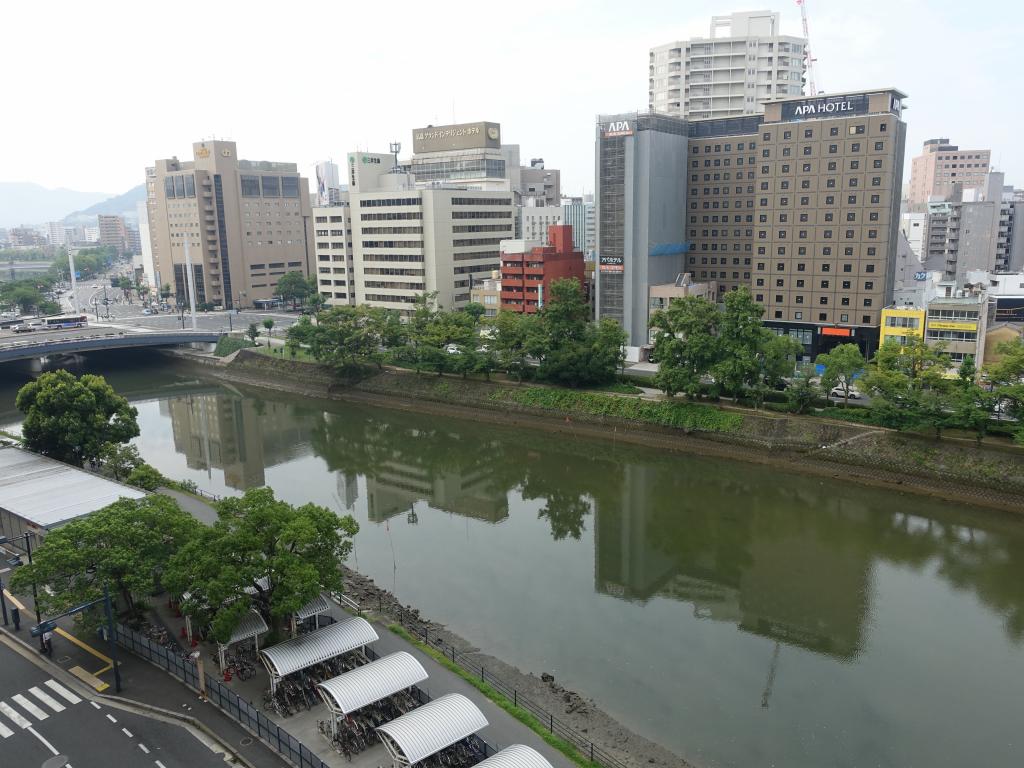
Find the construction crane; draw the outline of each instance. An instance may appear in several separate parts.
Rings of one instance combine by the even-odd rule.
[[[815,82],[814,71],[814,62],[816,61],[811,52],[807,13],[806,8],[806,0],[796,0],[796,4],[800,6],[805,44],[805,57],[810,96],[816,96],[818,93]]]

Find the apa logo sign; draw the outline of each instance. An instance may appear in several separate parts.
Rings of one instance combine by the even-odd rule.
[[[632,135],[633,131],[628,120],[613,121],[606,124],[603,134],[603,138],[609,138],[623,136]]]

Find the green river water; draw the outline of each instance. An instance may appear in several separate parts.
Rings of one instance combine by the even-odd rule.
[[[739,463],[458,420],[236,389],[200,379],[151,355],[92,359],[89,363],[137,406],[142,434],[136,442],[145,459],[169,476],[192,480],[209,493],[233,494],[265,483],[290,502],[313,501],[355,516],[361,525],[351,565],[488,652],[526,671],[552,673],[561,684],[593,699],[624,724],[701,766],[894,766],[1021,766],[1024,716],[1024,518]],[[0,369],[0,423],[16,423],[13,396],[29,369]]]

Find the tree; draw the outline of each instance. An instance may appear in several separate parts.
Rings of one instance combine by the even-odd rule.
[[[254,323],[250,323],[246,331],[246,335],[254,345],[255,345],[259,335],[259,331],[258,326]]]
[[[406,342],[406,328],[397,311],[378,307],[370,307],[365,310],[365,325],[371,345],[366,354],[381,370],[384,362],[393,351],[401,348]]]
[[[699,394],[703,377],[707,375],[719,359],[720,347],[716,332],[719,315],[716,306],[703,297],[689,296],[672,299],[667,308],[656,312],[651,316],[650,327],[658,332],[655,338],[654,355],[659,367],[653,382],[669,397],[681,392],[692,398]]]
[[[101,449],[97,458],[102,468],[113,476],[114,480],[120,481],[128,477],[132,471],[145,464],[136,447],[130,444],[126,445],[113,443],[106,443]]]
[[[940,399],[948,392],[950,380],[946,378],[948,359],[943,353],[943,345],[929,346],[922,337],[902,345],[892,340],[888,341],[878,349],[864,377],[864,387],[873,396],[872,409],[875,420],[882,425],[897,429],[906,429],[925,425],[935,429],[939,435],[947,419],[946,414],[950,406]]]
[[[79,378],[64,370],[44,373],[21,388],[16,396],[16,407],[25,415],[22,432],[27,448],[64,462],[81,466],[87,461],[96,459],[106,443],[124,443],[139,435],[136,409],[123,397],[117,394],[102,376],[86,374]]]
[[[299,271],[292,271],[281,276],[277,285],[277,294],[283,301],[291,301],[293,310],[297,308],[297,302],[305,300],[308,295],[312,292],[309,281]]]
[[[792,412],[798,414],[805,413],[814,403],[820,395],[820,391],[814,382],[814,369],[812,365],[806,364],[798,368],[787,389],[787,400]]]
[[[855,376],[865,368],[865,360],[857,344],[847,343],[836,346],[831,352],[819,354],[815,361],[817,365],[825,366],[821,378],[821,385],[824,390],[829,391],[836,387],[842,388],[844,396],[844,407],[848,406],[849,396]]]
[[[33,555],[33,563],[18,569],[12,576],[11,588],[22,589],[36,582],[40,610],[45,614],[60,613],[72,606],[102,597],[105,584],[114,595],[120,595],[126,610],[133,611],[138,601],[159,591],[160,575],[174,554],[198,535],[201,524],[168,497],[156,494],[133,500],[124,498],[85,517],[73,521],[49,533]]]
[[[626,336],[620,327],[610,320],[595,325],[590,322],[590,309],[585,300],[578,279],[558,279],[551,283],[547,302],[539,313],[537,331],[530,338],[529,353],[540,361],[538,372],[539,377],[565,386],[576,387],[605,384],[613,380],[622,363]]]
[[[994,410],[997,406],[1002,414],[1016,419],[1020,422],[1024,422],[1024,340],[1017,338],[999,343],[995,349],[999,359],[985,367],[984,374],[992,389]],[[1024,425],[1017,430],[1015,438],[1018,442],[1024,443]]]
[[[262,323],[263,327],[267,329],[268,341],[267,346],[270,347],[271,345],[272,330],[275,324],[273,318],[268,317],[263,319]]]
[[[243,497],[225,499],[217,504],[218,520],[182,548],[171,559],[164,578],[168,588],[180,595],[189,590],[196,598],[185,608],[188,613],[211,621],[215,638],[222,642],[227,640],[240,619],[251,609],[259,611],[270,627],[280,629],[292,614],[323,591],[341,592],[343,587],[340,566],[352,549],[352,538],[358,531],[358,523],[350,516],[340,517],[325,507],[309,504],[296,507],[276,499],[270,488],[248,490]]]
[[[314,314],[317,314],[323,310],[327,303],[327,298],[322,294],[315,290],[309,297],[308,302],[309,307],[313,310]]]
[[[715,380],[735,398],[747,387],[753,386],[760,381],[761,361],[758,356],[770,333],[761,323],[763,308],[755,302],[746,287],[726,293],[723,301],[724,307],[718,322],[719,356],[712,370]]]
[[[494,319],[492,337],[490,341],[497,357],[497,365],[508,374],[514,376],[518,382],[522,382],[524,376],[530,369],[528,362],[529,350],[533,344],[533,340],[539,333],[537,316],[507,311],[500,311]]]
[[[152,492],[167,484],[167,480],[160,472],[150,465],[144,463],[136,467],[127,475],[125,482],[130,485]]]
[[[172,294],[172,290],[169,284],[166,283],[161,286],[159,290],[159,294],[162,300],[166,301]]]

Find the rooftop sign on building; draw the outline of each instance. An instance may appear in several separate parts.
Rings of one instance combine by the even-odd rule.
[[[486,148],[493,148],[497,149],[501,147],[500,124],[489,122],[472,123],[428,127],[413,130],[413,150],[415,154],[443,151]]]
[[[788,101],[782,104],[782,121],[792,120],[852,116],[868,113],[868,97],[865,93],[852,95],[839,95],[795,101]]]

